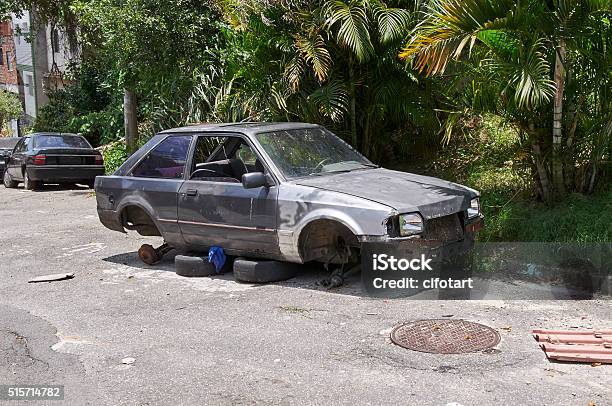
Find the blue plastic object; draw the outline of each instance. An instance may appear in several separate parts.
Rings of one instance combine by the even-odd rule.
[[[220,273],[226,261],[226,256],[223,249],[220,247],[214,246],[209,249],[208,259],[209,263],[213,263],[215,267],[215,272]]]

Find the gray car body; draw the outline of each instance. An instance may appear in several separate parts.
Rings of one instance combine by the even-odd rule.
[[[111,176],[96,177],[95,189],[100,220],[106,227],[116,231],[125,232],[125,214],[128,207],[137,207],[148,215],[167,243],[181,249],[203,251],[211,246],[222,246],[229,254],[268,258],[300,263],[304,262],[299,245],[301,232],[314,221],[325,219],[340,223],[350,230],[360,241],[383,241],[400,239],[388,235],[387,221],[400,213],[419,212],[425,221],[467,210],[471,200],[479,194],[470,188],[439,179],[379,168],[365,169],[342,173],[296,179],[286,179],[258,142],[255,134],[272,131],[319,127],[313,124],[299,123],[243,123],[189,126],[160,132],[135,153]],[[208,136],[219,135],[232,135],[244,138],[261,160],[273,181],[271,186],[245,190],[242,184],[189,180],[187,170],[181,179],[140,178],[131,175],[132,169],[157,145],[167,137],[177,135]],[[191,158],[194,147],[193,141],[189,152]],[[198,195],[188,196],[194,189]]]

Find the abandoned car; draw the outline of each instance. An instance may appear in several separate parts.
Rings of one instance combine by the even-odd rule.
[[[3,183],[6,188],[16,188],[19,182],[23,182],[26,189],[33,190],[38,189],[46,183],[79,183],[93,187],[96,176],[104,174],[103,158],[100,152],[96,151],[85,138],[77,134],[59,133],[33,133],[20,138],[11,155],[6,162],[6,169],[3,175]]]
[[[161,131],[135,153],[111,176],[96,177],[95,186],[99,218],[107,228],[121,232],[134,229],[143,236],[162,236],[167,245],[152,255],[140,256],[146,262],[153,263],[170,247],[204,253],[212,246],[221,247],[228,255],[300,263],[315,261],[331,264],[356,262],[363,244],[376,243],[417,242],[433,249],[453,250],[458,253],[469,249],[475,233],[482,225],[478,191],[439,179],[380,168],[322,126],[303,123],[236,123],[192,126]]]

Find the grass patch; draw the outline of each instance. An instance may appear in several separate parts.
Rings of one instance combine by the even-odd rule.
[[[479,235],[479,239],[483,241],[529,241],[552,242],[612,242],[612,189],[608,189],[589,196],[574,194],[553,206],[549,206],[542,203],[521,200],[508,202],[500,207],[490,204],[490,198],[483,193],[483,208],[486,219],[486,226]]]
[[[423,170],[415,170],[469,186],[481,191],[481,205],[485,216],[486,226],[479,234],[479,241],[593,242],[612,242],[612,187],[608,185],[590,196],[573,194],[551,206],[534,200],[532,193],[532,173],[527,146],[515,130],[494,116],[487,116],[474,128],[469,137],[454,139],[451,144],[442,149],[438,157]]]

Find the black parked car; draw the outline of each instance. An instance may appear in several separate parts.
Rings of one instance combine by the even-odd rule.
[[[7,167],[3,177],[3,182],[6,188],[16,188],[19,182],[23,182],[26,189],[33,190],[40,187],[45,183],[75,183],[86,184],[93,188],[95,177],[104,174],[103,159],[101,154],[92,147],[86,139],[79,135],[63,133],[34,133],[21,138],[15,147],[12,154],[7,163]]]
[[[20,139],[16,137],[8,137],[6,138],[0,138],[0,176],[3,176],[6,168],[6,163],[11,155],[14,148],[17,143]]]

